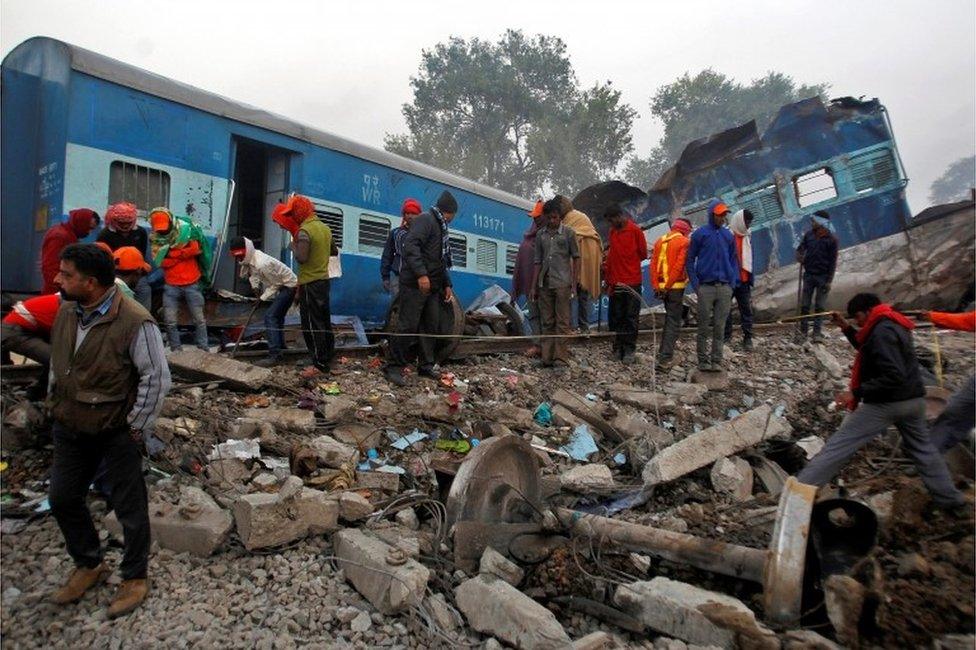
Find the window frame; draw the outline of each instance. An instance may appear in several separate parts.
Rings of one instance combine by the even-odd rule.
[[[337,249],[342,249],[344,240],[344,213],[342,209],[332,205],[312,203],[317,218],[324,223],[329,226],[332,236],[332,240]]]
[[[378,215],[366,213],[360,213],[359,220],[357,227],[357,234],[358,252],[363,253],[382,254],[389,236],[393,229],[392,222],[390,218]],[[364,244],[363,239],[363,226],[371,221],[376,225],[381,221],[385,224],[385,232],[382,243],[377,244],[373,243],[368,244]]]
[[[136,205],[138,216],[144,217],[148,216],[149,211],[156,207],[164,207],[169,208],[172,188],[172,179],[170,173],[163,169],[117,159],[110,162],[109,167],[108,204],[111,205],[122,202],[128,202]],[[162,200],[155,202],[150,200],[150,178],[154,173],[159,175],[159,190],[158,197]],[[141,205],[139,199],[139,170],[145,170],[146,174],[145,195],[145,206]],[[134,184],[134,196],[127,192],[126,172],[130,169],[134,170],[136,178]],[[117,176],[121,177],[122,184],[121,188],[114,184]],[[114,170],[121,166],[121,174],[117,175]]]
[[[476,245],[475,259],[476,263],[475,267],[478,272],[494,274],[498,272],[498,242],[493,240],[488,239],[478,238]],[[485,262],[490,259],[491,263],[490,268],[482,263],[484,258]]]
[[[835,173],[831,167],[827,165],[823,165],[799,174],[793,175],[791,179],[793,194],[799,208],[804,209],[834,200],[839,196],[838,188]],[[800,184],[801,180],[817,177],[820,175],[830,178],[831,186],[817,189],[801,194],[800,191]],[[813,194],[819,194],[828,190],[833,190],[833,195],[811,201],[812,202],[804,202],[803,197],[807,197]]]
[[[467,267],[468,250],[467,247],[467,236],[456,233],[449,233],[449,243],[452,265],[452,267]],[[463,258],[459,261],[456,256],[457,246],[460,246],[460,250],[463,254]]]
[[[511,244],[506,244],[505,254],[506,252],[505,269],[506,276],[513,276],[517,263],[519,247]]]

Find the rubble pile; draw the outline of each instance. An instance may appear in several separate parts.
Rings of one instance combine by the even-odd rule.
[[[0,603],[3,636],[12,646],[341,647],[694,648],[816,648],[969,643],[974,623],[974,522],[931,513],[926,491],[890,436],[870,444],[840,475],[849,497],[869,505],[878,519],[877,543],[842,573],[806,576],[824,604],[785,624],[767,606],[776,586],[762,568],[787,523],[782,512],[796,473],[836,429],[844,415],[833,406],[834,391],[844,389],[852,354],[842,335],[831,333],[825,345],[796,344],[787,329],[762,330],[751,354],[728,350],[725,375],[706,384],[691,370],[693,339],[683,338],[673,370],[661,375],[642,341],[637,363],[626,367],[610,359],[605,340],[577,345],[568,370],[548,370],[517,354],[476,356],[444,365],[440,382],[411,376],[405,388],[384,381],[378,359],[340,358],[329,377],[303,381],[294,366],[241,371],[236,360],[185,352],[173,369],[181,382],[169,395],[153,438],[147,441],[153,545],[150,595],[144,606],[126,618],[108,622],[103,611],[112,591],[101,588],[65,609],[46,602],[45,595],[65,579],[72,566],[45,500],[50,451],[44,428],[13,387],[5,387]],[[953,388],[974,370],[969,336],[941,335],[945,382]],[[93,495],[91,504],[113,567],[119,562],[121,528],[103,499]],[[511,436],[521,454],[487,477],[470,468]],[[957,477],[971,491],[972,466]],[[466,480],[473,486],[467,493],[452,487]]]

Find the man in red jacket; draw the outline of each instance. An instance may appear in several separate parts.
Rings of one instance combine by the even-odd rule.
[[[610,296],[609,313],[609,328],[617,333],[612,348],[615,355],[625,364],[632,364],[634,360],[639,324],[642,285],[641,264],[648,256],[647,242],[643,231],[635,224],[618,204],[611,204],[605,210],[604,217],[610,224],[609,245],[603,267],[605,289]]]
[[[57,292],[58,288],[54,282],[54,277],[58,274],[60,266],[60,256],[65,247],[84,238],[94,230],[100,222],[100,218],[98,214],[88,208],[79,208],[70,211],[67,220],[52,227],[46,232],[41,245],[41,271],[43,283],[41,294],[51,294]]]
[[[42,399],[47,391],[48,368],[51,352],[51,331],[54,320],[61,303],[61,293],[53,293],[18,301],[0,323],[0,347],[5,363],[9,363],[9,354],[14,353],[35,361],[42,365],[41,379],[28,390],[29,399]]]

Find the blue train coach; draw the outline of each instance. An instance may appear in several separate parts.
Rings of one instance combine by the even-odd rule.
[[[201,223],[218,245],[240,234],[252,238],[261,249],[290,263],[287,236],[269,217],[273,205],[294,191],[311,197],[320,218],[329,225],[340,248],[343,274],[332,289],[333,313],[355,315],[372,324],[383,320],[390,302],[379,279],[379,259],[389,231],[398,224],[402,199],[412,196],[428,207],[445,188],[457,197],[461,209],[451,227],[455,291],[464,305],[493,283],[508,286],[530,201],[391,153],[368,147],[51,38],[36,37],[19,44],[2,61],[2,188],[0,192],[0,223],[4,250],[0,264],[3,291],[28,293],[40,290],[39,249],[44,232],[70,209],[89,206],[102,214],[109,204],[125,200],[136,204],[144,218],[148,209],[162,204]],[[218,257],[214,283],[217,288],[237,289],[234,266],[224,250]]]

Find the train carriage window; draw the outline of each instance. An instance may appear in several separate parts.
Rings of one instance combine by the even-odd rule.
[[[506,247],[506,260],[505,271],[507,275],[513,275],[516,265],[518,253],[518,247],[510,245]]]
[[[894,158],[890,150],[882,149],[852,157],[849,166],[852,183],[856,192],[864,192],[890,184],[898,178]]]
[[[451,257],[453,266],[458,267],[463,267],[467,266],[467,241],[465,236],[452,234],[449,237]]]
[[[801,208],[827,201],[837,196],[837,191],[832,172],[829,168],[822,168],[792,178],[796,198]]]
[[[109,191],[109,203],[112,204],[124,201],[132,203],[136,206],[140,216],[145,216],[151,208],[162,206],[169,207],[170,187],[170,175],[164,171],[122,161],[113,161],[110,166]]]
[[[343,226],[344,220],[342,210],[338,208],[315,204],[315,213],[320,220],[330,227],[332,238],[337,248],[341,249],[343,246]]]
[[[381,254],[384,248],[391,230],[391,223],[389,219],[365,214],[361,214],[358,230],[359,247],[359,251],[363,252]]]
[[[754,217],[752,227],[756,228],[764,224],[773,222],[781,218],[784,213],[776,185],[771,184],[738,198],[737,202],[742,208],[751,211]]]
[[[695,228],[706,223],[708,212],[707,204],[696,208],[687,208],[683,210],[683,216],[691,222]]]
[[[490,273],[497,273],[497,268],[498,246],[496,242],[478,239],[476,246],[476,266],[478,271]]]

